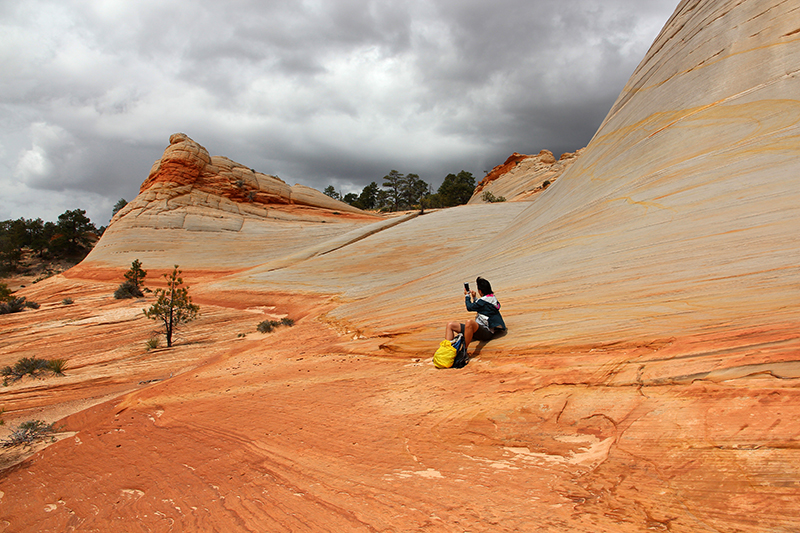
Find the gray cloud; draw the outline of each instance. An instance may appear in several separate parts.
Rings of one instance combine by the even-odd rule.
[[[394,169],[416,173],[436,187],[447,173],[468,170],[478,177],[515,151],[534,153],[545,147],[557,153],[579,149],[589,141],[630,75],[674,9],[676,0],[501,0],[491,3],[474,0],[345,0],[192,2],[142,0],[135,2],[25,0],[0,4],[0,186],[0,219],[24,216],[53,220],[66,209],[83,208],[97,224],[105,224],[118,197],[132,199],[173,132],[183,131],[217,155],[224,155],[252,168],[321,189],[331,183],[344,192],[359,190]]]

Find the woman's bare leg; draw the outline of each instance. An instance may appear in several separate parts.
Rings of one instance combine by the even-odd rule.
[[[457,322],[451,322],[447,324],[445,334],[445,339],[449,341],[453,340],[456,334],[461,332],[461,323]]]
[[[472,339],[474,334],[479,328],[479,326],[475,320],[469,319],[466,323],[464,333],[465,347],[469,348],[468,347]],[[459,332],[460,330],[460,323],[459,325]]]

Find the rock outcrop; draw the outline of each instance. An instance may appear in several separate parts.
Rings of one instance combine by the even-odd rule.
[[[393,299],[409,297],[406,284],[415,283],[434,309],[447,309],[445,289],[481,272],[505,292],[513,334],[502,341],[503,349],[548,350],[572,346],[641,345],[675,337],[770,328],[798,322],[793,289],[799,282],[800,243],[795,229],[800,222],[800,187],[796,178],[800,147],[795,141],[800,128],[800,82],[800,38],[788,4],[705,1],[682,2],[625,88],[590,144],[562,176],[518,216],[509,220],[496,213],[478,219],[481,205],[453,211],[449,223],[475,216],[469,230],[447,232],[470,237],[471,250],[419,282],[392,276],[391,283],[404,288],[337,308],[335,316],[387,334],[400,333],[401,327],[392,327]],[[402,326],[405,330],[425,329],[430,321],[446,321],[446,311]],[[420,219],[412,223],[421,227],[433,222]],[[422,247],[426,240],[416,238],[415,245]],[[445,227],[444,215],[435,225]],[[428,249],[438,246],[431,238]]]
[[[389,221],[288,203],[258,203],[270,216],[251,215],[229,184],[203,191],[189,183],[163,185],[188,192],[130,207],[100,240],[111,243],[76,268],[23,291],[42,308],[2,317],[2,366],[24,357],[67,358],[67,376],[19,381],[0,392],[6,427],[31,418],[64,424],[61,440],[0,476],[0,527],[12,531],[118,530],[123,522],[151,531],[357,531],[736,532],[796,531],[800,524],[800,438],[794,421],[800,413],[800,313],[795,299],[800,279],[800,143],[800,32],[796,2],[683,0],[581,156],[536,201],[470,205]],[[141,230],[153,252],[142,263],[194,262],[185,277],[202,312],[173,349],[144,350],[143,342],[154,330],[140,309],[154,300],[116,302],[110,296],[133,256],[119,256]],[[490,279],[502,304],[508,335],[469,347],[474,357],[463,370],[435,370],[429,361],[448,320],[465,320],[461,286],[478,274]],[[288,317],[296,324],[269,334],[255,333],[257,322]],[[272,181],[261,197],[286,198]],[[190,218],[199,204],[203,216],[221,220],[200,223]],[[239,229],[220,212],[244,219]],[[198,174],[189,166],[175,175]]]
[[[576,161],[582,150],[572,153],[564,153],[557,161],[550,150],[543,150],[537,155],[527,155],[516,153],[512,154],[504,163],[493,168],[478,184],[469,204],[487,203],[484,199],[484,193],[490,193],[495,199],[503,198],[508,201],[531,201],[537,194],[551,185]]]
[[[184,134],[178,132],[170,137],[170,144],[160,159],[154,163],[149,175],[140,188],[142,194],[152,190],[177,189],[178,196],[182,191],[181,186],[191,186],[193,191],[229,199],[239,205],[250,205],[265,207],[276,205],[300,205],[354,213],[363,213],[359,209],[329,197],[312,188],[299,185],[291,187],[277,177],[256,172],[223,156],[210,156],[207,150]],[[123,216],[130,210],[126,210],[119,215]]]
[[[206,149],[185,135],[179,133],[171,136],[170,142],[161,159],[155,162],[137,197],[116,214],[103,237],[79,270],[88,271],[99,268],[120,268],[137,259],[154,268],[169,268],[176,263],[188,268],[222,271],[245,268],[297,253],[381,219],[330,197],[312,188],[300,185],[289,186],[277,177],[258,173],[225,157],[210,156]]]

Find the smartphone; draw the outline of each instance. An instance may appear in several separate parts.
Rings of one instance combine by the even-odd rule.
[[[464,285],[464,287],[465,291],[469,292],[470,290],[469,285],[470,284],[465,282]]]

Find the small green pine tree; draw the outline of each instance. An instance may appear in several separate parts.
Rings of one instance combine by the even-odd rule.
[[[149,309],[144,310],[144,314],[151,319],[159,321],[163,324],[168,347],[172,347],[173,333],[179,326],[195,319],[200,307],[192,303],[191,298],[188,293],[188,287],[180,287],[184,284],[177,265],[175,265],[172,273],[163,275],[167,282],[167,287],[163,289],[157,289],[155,293],[157,300]]]
[[[142,290],[147,272],[141,268],[141,262],[137,259],[132,262],[131,267],[123,276],[127,279],[120,284],[114,294],[115,299],[123,299],[143,296]]]

